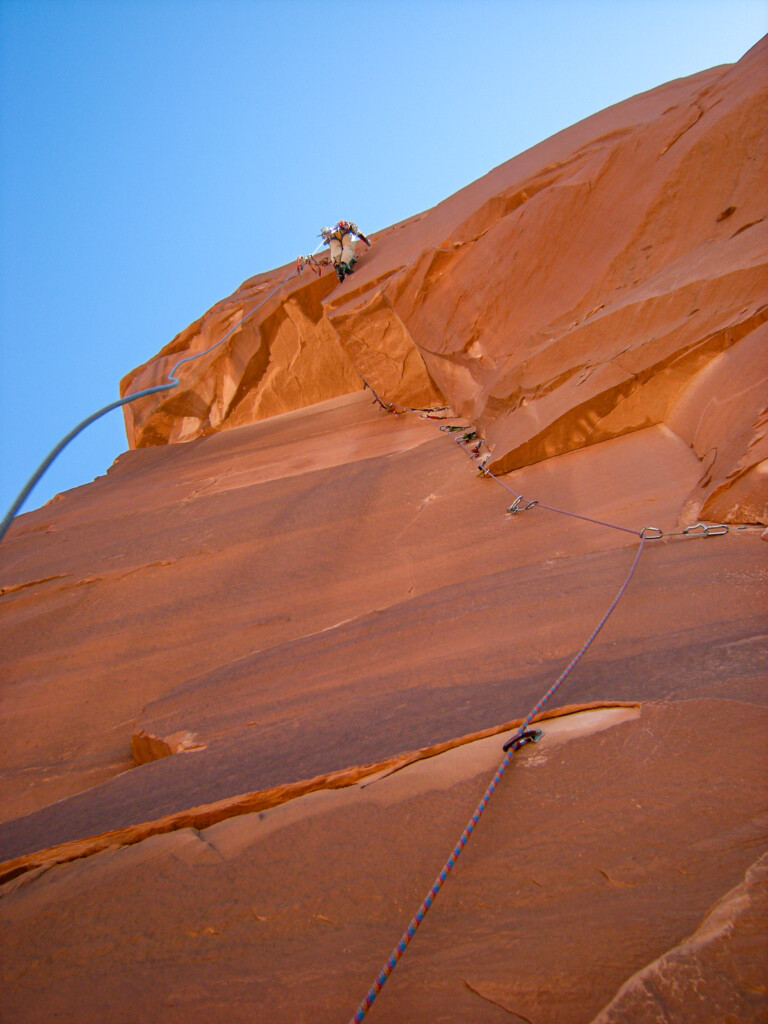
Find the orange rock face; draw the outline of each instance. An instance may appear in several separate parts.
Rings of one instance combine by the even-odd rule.
[[[182,367],[173,393],[125,407],[130,446],[105,476],[14,522],[0,549],[3,769],[0,779],[0,1019],[12,1021],[348,1021],[435,879],[503,758],[502,744],[558,678],[563,680],[538,724],[544,737],[517,752],[444,889],[370,1013],[370,1020],[558,1024],[765,1021],[767,707],[766,420],[766,41],[737,64],[673,83],[605,111],[525,153],[426,213],[380,233],[343,286],[329,274],[292,279],[214,351]],[[216,344],[291,272],[285,268],[251,279],[122,383],[125,392],[158,383],[178,360]],[[451,407],[436,420],[416,412],[387,416],[361,387],[363,377],[388,404]],[[628,579],[628,587],[600,632],[594,632]],[[726,526],[682,532],[700,519]]]
[[[595,1018],[592,1024],[620,1024],[629,1018],[661,1024],[671,1018],[680,1024],[708,1019],[738,1022],[757,1019],[764,1002],[761,996],[768,973],[768,951],[764,942],[766,922],[768,918],[768,856],[764,856],[746,872],[745,880],[713,906],[693,936],[636,975],[624,985],[614,1001]]]
[[[768,480],[765,398],[768,386],[768,271],[768,48],[764,40],[739,62],[661,87],[597,114],[515,158],[426,213],[379,233],[352,280],[339,287],[332,272],[291,281],[223,346],[183,371],[184,384],[168,396],[125,407],[130,444],[136,446],[186,440],[358,389],[362,375],[387,399],[416,407],[443,399],[479,427],[498,471],[514,469],[661,422],[690,444],[702,462],[702,474],[684,504],[683,523],[703,518],[766,523]],[[122,383],[123,394],[159,382],[179,356],[208,348],[291,272],[284,269],[249,280]]]

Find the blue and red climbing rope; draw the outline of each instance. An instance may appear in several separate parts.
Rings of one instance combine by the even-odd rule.
[[[487,467],[487,455],[479,467],[480,474],[492,478],[516,499],[507,511],[514,514],[536,508],[576,518],[596,525],[629,533],[639,538],[640,543],[630,570],[609,607],[580,649],[560,675],[522,721],[516,733],[503,745],[504,757],[460,837],[427,894],[351,1019],[349,1024],[360,1024],[399,961],[440,891],[474,830],[516,751],[527,743],[537,741],[542,733],[528,728],[583,657],[623,597],[636,570],[647,540],[658,540],[664,535],[659,528],[646,526],[639,530],[600,520],[543,503],[536,499],[526,500]],[[222,344],[263,306],[290,278],[299,275],[305,264],[320,272],[320,263],[311,256],[300,257],[295,270],[287,276],[209,348],[180,359],[169,372],[167,381],[124,397],[105,406],[82,421],[59,442],[33,474],[0,524],[0,542],[33,488],[60,452],[86,427],[110,411],[147,396],[175,388],[180,383],[176,373],[183,364],[207,355]],[[417,409],[385,401],[360,374],[365,388],[370,389],[382,411],[394,413],[415,413],[430,419],[452,419],[448,406]],[[481,438],[471,449],[466,442],[477,439],[477,433],[471,428],[448,426],[439,429],[462,432],[454,439],[471,458],[477,459],[483,442]],[[684,534],[708,536],[729,532],[723,523],[713,527],[699,523],[684,530]]]
[[[348,1024],[360,1024],[394,969],[434,901],[471,835],[511,760],[512,755],[525,743],[538,740],[540,732],[530,732],[528,728],[577,665],[596,638],[623,597],[637,568],[647,540],[657,540],[665,536],[659,527],[645,526],[639,530],[576,513],[549,505],[536,499],[527,500],[487,468],[487,456],[479,468],[479,473],[494,480],[514,497],[514,501],[507,511],[512,514],[538,508],[630,534],[638,538],[640,543],[629,571],[612,602],[585,642],[560,675],[522,721],[517,731],[503,746],[505,756],[460,838],[422,903]],[[439,429],[450,434],[458,434],[452,438],[472,458],[477,460],[483,441],[479,440],[472,448],[467,442],[476,440],[477,435],[473,428],[448,425]],[[375,400],[383,411],[396,413],[403,412],[417,412],[428,418],[452,418],[430,415],[445,412],[446,406],[428,410],[417,410],[386,401],[363,379],[364,386],[372,391]],[[704,536],[728,533],[728,527],[721,524],[713,528],[699,524],[682,532],[694,534],[702,527]]]
[[[484,810],[498,785],[515,752],[527,742],[537,741],[541,734],[537,732],[529,732],[528,727],[559,688],[589,648],[625,593],[638,565],[645,544],[645,537],[641,535],[639,547],[627,576],[609,607],[581,648],[558,678],[549,688],[541,699],[523,720],[516,734],[503,745],[505,755],[495,774],[452,852],[416,913],[380,971],[376,979],[350,1020],[349,1024],[358,1024],[363,1021],[368,1011],[397,964],[434,901],[467,842],[474,831]]]
[[[375,981],[351,1019],[350,1024],[362,1021],[373,1002],[397,964],[446,880],[449,874],[474,830],[486,806],[502,777],[515,751],[511,749],[505,756],[447,861],[439,873],[425,898],[379,973]]]

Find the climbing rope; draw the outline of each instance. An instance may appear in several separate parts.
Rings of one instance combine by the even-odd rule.
[[[638,536],[640,544],[629,572],[609,607],[583,645],[564,670],[522,721],[516,734],[503,745],[504,757],[457,843],[422,903],[349,1023],[360,1024],[397,964],[434,901],[470,837],[516,751],[529,742],[537,742],[542,736],[541,730],[528,730],[529,726],[574,669],[594,641],[625,593],[638,565],[646,540],[658,540],[665,535],[658,527],[646,526],[639,531],[554,507],[535,499],[527,501],[488,468],[489,453],[479,467],[480,474],[491,478],[512,494],[515,500],[506,511],[511,514],[539,508]],[[0,524],[0,542],[5,535],[11,523],[36,484],[61,451],[90,424],[111,411],[141,398],[175,388],[180,382],[175,373],[183,364],[200,358],[215,350],[249,319],[291,278],[300,276],[305,265],[319,275],[329,260],[314,258],[322,244],[311,255],[298,257],[295,269],[287,276],[247,314],[231,327],[220,339],[203,351],[182,358],[171,368],[166,382],[145,389],[106,405],[82,421],[56,445],[26,484]],[[384,400],[358,371],[364,387],[370,390],[381,410],[398,415],[403,411],[431,419],[451,418],[449,406],[421,408],[410,407]],[[442,426],[441,430],[462,435],[454,439],[471,458],[478,459],[483,442],[472,427]],[[709,525],[698,523],[679,532],[684,535],[697,536],[720,535],[729,531],[725,524]],[[476,442],[472,449],[468,442]]]
[[[525,499],[485,465],[491,456],[487,456],[478,471],[480,475],[490,478],[514,496],[514,502],[507,508],[507,512],[512,515],[538,508],[637,536],[645,540],[656,540],[672,536],[700,537],[719,536],[729,534],[730,526],[722,523],[711,524],[697,523],[678,531],[663,531],[658,527],[646,525],[639,530],[587,516],[550,505],[537,499]],[[477,459],[483,442],[480,438],[475,448],[469,448],[465,442],[476,439],[477,435],[473,429],[465,426],[441,426],[439,430],[450,433],[460,432],[461,436],[452,438],[472,459]]]
[[[513,754],[524,742],[537,741],[542,733],[537,731],[514,739],[512,749],[506,754],[451,854],[435,880],[427,895],[379,973],[376,979],[350,1020],[350,1024],[362,1021],[416,932],[443,885],[471,835],[510,761]]]
[[[523,720],[516,734],[503,745],[505,756],[458,841],[425,898],[348,1024],[357,1024],[364,1019],[368,1011],[397,964],[439,892],[471,835],[515,752],[527,742],[537,742],[541,737],[541,732],[537,730],[530,732],[527,728],[558,689],[592,644],[623,596],[637,568],[644,546],[645,538],[641,536],[640,545],[628,574],[608,609],[581,648],[558,678]]]
[[[249,319],[289,280],[298,274],[295,269],[284,279],[247,314],[235,324],[215,343],[203,351],[180,359],[173,367],[168,375],[167,382],[147,388],[106,405],[82,421],[62,439],[46,457],[21,491],[0,524],[0,543],[15,517],[31,492],[48,468],[65,447],[89,425],[113,410],[152,394],[175,388],[181,382],[175,375],[181,365],[200,358],[208,354],[218,347]]]
[[[517,731],[503,746],[505,756],[448,859],[364,998],[348,1024],[360,1024],[397,964],[434,901],[475,828],[487,804],[498,785],[515,752],[528,742],[537,742],[542,734],[540,730],[529,731],[529,727],[586,653],[623,597],[635,573],[647,540],[657,540],[665,535],[659,527],[646,526],[638,530],[586,516],[549,505],[536,499],[527,500],[491,471],[486,464],[490,456],[486,457],[479,470],[480,474],[491,478],[512,494],[515,500],[507,510],[511,514],[538,508],[579,519],[596,525],[629,533],[639,538],[640,543],[629,571],[612,602],[587,639],[560,675],[522,721]],[[472,427],[447,425],[438,429],[452,435],[457,444],[473,459],[477,459],[483,442]],[[411,410],[385,400],[361,377],[365,386],[371,390],[379,407],[388,412],[409,411],[423,413],[425,418],[436,418],[429,414],[445,411],[447,407],[424,410]],[[687,536],[702,536],[723,535],[729,531],[726,524],[709,525],[699,523],[678,532]],[[473,448],[468,443],[478,440]]]

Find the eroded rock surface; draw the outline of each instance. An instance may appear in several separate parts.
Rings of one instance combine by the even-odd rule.
[[[717,902],[692,936],[631,978],[608,1007],[595,1017],[593,1024],[621,1024],[633,1020],[656,1024],[685,1024],[708,1020],[728,1021],[732,1024],[748,1024],[768,1017],[768,944],[765,940],[768,917],[768,855],[763,855],[747,872],[743,881]]]
[[[3,767],[0,788],[0,1018],[16,1021],[347,1021],[434,880],[500,761],[503,725],[525,717],[581,649],[638,565],[610,619],[551,700],[542,742],[516,755],[461,862],[372,1012],[372,1020],[558,1024],[639,1024],[654,998],[708,1023],[765,1020],[765,992],[755,971],[767,926],[764,896],[768,630],[766,512],[765,40],[738,64],[672,83],[599,114],[515,159],[428,212],[380,233],[351,281],[305,275],[268,298],[290,267],[252,278],[123,382],[124,391],[157,383],[179,359],[210,347],[265,297],[264,307],[211,353],[182,367],[176,392],[126,408],[131,447],[102,478],[16,520],[0,548]],[[384,413],[361,388],[361,375],[388,401],[416,407],[448,404],[444,420]],[[493,478],[441,425],[477,427]],[[701,518],[730,528],[681,532]]]
[[[131,752],[137,765],[175,754],[205,749],[205,744],[200,742],[199,738],[189,730],[181,730],[165,735],[156,735],[143,729],[139,729],[131,735]]]
[[[16,878],[0,889],[0,1004],[7,1019],[24,1022],[54,1019],[82,1024],[108,1019],[124,1024],[137,1020],[325,1022],[349,1020],[449,854],[500,761],[502,737],[492,737],[342,789],[318,791],[267,811],[230,818],[205,829],[189,827]],[[764,824],[766,709],[731,701],[667,701],[599,722],[559,736],[557,719],[543,724],[545,739],[518,754],[431,911],[369,1014],[384,1024],[410,1020],[495,1024],[517,1019],[546,1024],[588,1024],[629,976],[694,933],[706,910],[741,881],[766,844]],[[761,962],[765,919],[750,887],[738,944],[729,948],[726,928],[709,989],[725,975],[751,983]],[[739,737],[738,758],[722,756],[722,721]],[[723,1024],[716,1004],[697,1004],[698,1021]],[[764,1021],[765,997],[753,992],[751,1023]],[[628,1012],[609,1019],[626,1024],[658,1019]]]
[[[367,380],[388,400],[416,407],[445,400],[482,430],[497,470],[514,469],[654,424],[666,423],[698,454],[702,471],[684,506],[683,523],[705,518],[736,522],[768,522],[768,441],[766,437],[768,363],[768,198],[768,45],[764,39],[737,64],[676,81],[603,111],[529,150],[418,217],[378,233],[353,278],[339,287],[332,272],[291,281],[219,349],[183,369],[181,388],[124,408],[132,446],[187,439],[350,392]],[[292,271],[286,267],[251,279],[122,383],[123,394],[159,382],[180,356],[208,348]]]

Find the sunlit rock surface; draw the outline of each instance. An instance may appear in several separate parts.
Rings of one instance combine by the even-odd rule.
[[[332,272],[293,279],[219,349],[183,369],[180,389],[124,408],[132,446],[187,440],[359,389],[361,375],[388,400],[416,407],[443,399],[479,427],[492,451],[494,468],[510,470],[654,424],[665,423],[696,451],[703,469],[684,506],[685,523],[706,517],[734,522],[766,521],[768,478],[766,427],[768,283],[768,48],[763,41],[738,63],[663,86],[597,114],[513,159],[424,214],[378,233],[353,277],[339,287]],[[251,279],[122,383],[123,394],[160,382],[179,357],[208,348],[292,272],[286,267]]]
[[[304,271],[212,353],[180,367],[177,391],[126,407],[131,445],[104,477],[16,520],[0,548],[0,725],[0,1019],[17,1022],[348,1021],[444,864],[503,757],[502,745],[595,631],[640,556],[624,597],[548,706],[541,741],[517,753],[443,891],[369,1015],[372,1021],[565,1024],[765,1020],[768,678],[766,495],[765,42],[733,67],[716,69],[627,101],[539,145],[423,215],[379,233],[348,283]],[[284,268],[251,279],[124,382],[124,391],[158,383],[177,361],[214,344],[291,272]],[[382,413],[361,376],[389,403],[451,406],[449,420]],[[476,426],[496,480],[441,426]],[[510,514],[516,494],[539,503]],[[697,520],[731,526],[705,535]]]
[[[765,1007],[766,980],[768,976],[768,945],[765,941],[768,916],[768,855],[764,854],[746,873],[744,881],[721,899],[708,913],[694,935],[641,971],[624,985],[614,1001],[595,1018],[592,1024],[621,1024],[628,1020],[641,1020],[650,1024],[664,1024],[672,1020],[679,1024],[715,1019],[735,1023],[757,1020]]]

